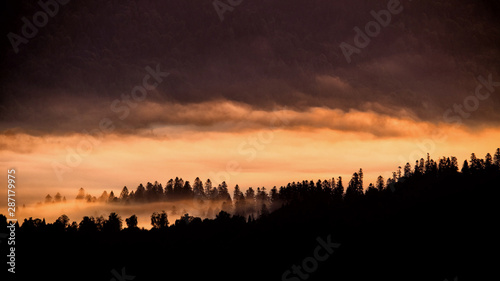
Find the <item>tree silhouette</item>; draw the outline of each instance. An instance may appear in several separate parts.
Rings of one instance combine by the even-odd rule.
[[[338,202],[342,200],[344,195],[344,188],[341,175],[340,177],[339,175],[335,188],[333,190],[333,197],[334,201]]]
[[[241,215],[245,215],[246,212],[245,207],[246,209],[245,201],[245,197],[241,191],[238,185],[234,186],[233,199],[235,207],[235,214]]]
[[[169,224],[167,215],[165,211],[163,211],[160,213],[154,212],[151,217],[151,225],[152,225],[154,229],[164,229],[168,227],[168,223]]]
[[[54,202],[57,203],[61,202],[62,201],[62,197],[60,193],[58,191],[54,197]]]
[[[203,200],[205,197],[205,195],[202,181],[197,177],[194,182],[193,185],[193,192],[194,198]]]
[[[141,202],[145,200],[146,192],[145,188],[144,187],[141,183],[137,188],[134,196],[136,201]]]
[[[42,220],[38,218],[33,219],[31,216],[29,219],[24,219],[24,221],[21,227],[24,230],[28,232],[35,232],[42,231],[45,229],[46,225],[45,219]]]
[[[484,162],[485,169],[489,170],[490,169],[492,168],[493,164],[493,159],[490,153],[487,153],[485,157]]]
[[[187,213],[185,213],[180,219],[176,220],[174,225],[177,227],[181,227],[186,226],[192,222],[195,218]]]
[[[482,167],[480,160],[476,157],[475,153],[472,153],[470,157],[470,168],[471,172],[478,172]]]
[[[84,216],[82,220],[79,224],[79,230],[80,232],[89,233],[97,232],[98,229],[95,221],[94,217],[92,217]]]
[[[107,221],[104,221],[103,226],[103,231],[108,232],[119,232],[122,228],[122,221],[121,217],[117,214],[113,212],[109,214],[109,216]]]
[[[470,171],[469,167],[467,159],[466,161],[465,159],[461,170],[462,174],[469,174]]]
[[[379,190],[372,184],[374,183],[370,183],[367,189],[366,193],[367,197],[372,197],[376,195],[374,194],[377,194]]]
[[[174,181],[173,194],[172,193],[174,199],[177,199],[181,198],[183,192],[182,192],[184,184],[184,181],[180,178],[176,177]]]
[[[217,191],[217,200],[225,201],[227,202],[231,202],[231,198],[229,194],[227,185],[225,181],[224,181],[218,186]]]
[[[102,215],[95,218],[95,223],[98,231],[102,231],[106,222],[105,218]]]
[[[255,211],[255,201],[256,203],[255,197],[255,193],[252,187],[250,187],[246,190],[245,195],[245,203],[247,207],[247,212],[252,213],[256,212]]]
[[[170,199],[172,197],[173,193],[173,189],[174,183],[173,179],[170,179],[167,183],[165,187],[164,194],[165,192],[165,198]]]
[[[183,199],[192,198],[193,194],[193,191],[189,181],[186,181],[182,189],[182,197]]]
[[[97,200],[95,196],[90,195],[92,194],[87,194],[85,197],[85,201],[89,203],[91,202],[95,202]]]
[[[404,167],[404,175],[402,175],[406,178],[409,178],[412,174],[411,166],[410,163],[407,162]]]
[[[271,189],[270,196],[271,204],[271,209],[274,210],[278,208],[280,204],[280,199],[278,191],[276,186],[275,186]],[[242,194],[241,192],[241,197],[244,200],[243,192]]]
[[[109,193],[108,195],[107,191],[103,191],[103,192],[98,199],[98,201],[103,202],[108,202],[109,197]]]
[[[136,229],[138,224],[138,220],[136,215],[135,214],[131,216],[130,217],[125,219],[126,223],[128,229]]]
[[[85,199],[85,194],[86,196],[85,190],[82,188],[80,188],[76,197],[77,200],[81,200]]]
[[[58,223],[59,224],[65,228],[69,226],[69,222],[70,220],[68,216],[64,214],[59,217],[58,218],[54,223],[54,224]]]
[[[56,220],[53,224],[53,228],[57,231],[61,232],[66,230],[69,226],[69,221],[70,221],[67,215],[63,214],[58,218]]]
[[[497,166],[497,169],[500,169],[500,148],[497,148],[497,149],[494,155],[494,161],[493,161],[495,166]]]
[[[108,202],[116,202],[117,200],[117,198],[115,196],[113,191],[111,191],[109,195]]]
[[[215,221],[219,223],[228,223],[230,221],[231,215],[228,213],[224,211],[220,211],[216,216],[216,217]]]
[[[346,200],[350,200],[355,199],[362,195],[363,193],[362,185],[362,181],[360,176],[358,173],[354,173],[350,181],[347,189],[346,190],[346,195],[345,193]]]
[[[379,176],[378,177],[376,182],[376,186],[377,190],[381,191],[384,190],[385,186],[384,179],[381,175]]]
[[[120,194],[119,199],[123,201],[127,200],[129,196],[129,191],[127,187],[125,186],[124,186]]]
[[[206,181],[204,186],[205,192],[205,197],[210,198],[211,198],[212,190],[212,183],[210,179],[206,179],[208,180]]]
[[[359,171],[358,175],[359,181],[358,190],[357,188],[358,193],[363,193],[364,181],[363,183],[364,176],[362,168],[360,168]]]
[[[267,204],[269,200],[269,197],[264,186],[260,190],[258,187],[257,192],[256,199],[259,205],[260,204]]]

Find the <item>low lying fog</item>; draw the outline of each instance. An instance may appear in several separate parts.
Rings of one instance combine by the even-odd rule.
[[[67,202],[55,203],[50,203],[29,205],[19,208],[17,214],[20,226],[25,218],[31,217],[36,218],[45,219],[47,223],[53,223],[60,215],[65,214],[70,218],[70,222],[76,221],[78,224],[84,216],[91,216],[98,217],[102,215],[106,220],[111,212],[115,212],[123,219],[123,227],[126,228],[125,219],[135,214],[138,218],[138,228],[151,229],[151,216],[153,212],[160,212],[164,210],[167,213],[170,224],[174,224],[176,219],[187,213],[191,216],[206,218],[215,218],[215,216],[222,208],[222,202],[215,202],[192,200],[182,200],[167,202],[141,203],[132,203],[128,204],[95,202],[91,203],[80,200],[68,200]]]

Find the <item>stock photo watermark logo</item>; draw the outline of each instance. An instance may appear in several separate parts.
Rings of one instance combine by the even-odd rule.
[[[342,245],[339,243],[332,243],[331,239],[331,235],[327,235],[326,241],[319,237],[315,238],[319,245],[315,248],[313,252],[313,256],[310,256],[303,259],[301,265],[292,265],[290,269],[285,271],[282,275],[282,281],[295,281],[306,280],[318,269],[320,262],[326,261],[334,251]]]
[[[249,156],[245,159],[248,163],[252,161],[257,157],[257,153],[264,150],[274,139],[275,135],[274,134],[276,129],[284,127],[290,123],[284,114],[286,107],[281,110],[274,110],[274,115],[270,121],[269,127],[261,130],[257,133],[249,137],[238,145],[237,150],[238,154],[242,156]],[[209,172],[209,178],[220,182],[224,181],[229,182],[231,176],[235,176],[241,172],[241,167],[239,161],[231,160],[226,163],[225,171],[213,172]]]
[[[31,22],[27,17],[22,17],[23,25],[21,29],[21,36],[13,32],[9,32],[7,36],[12,46],[15,53],[19,53],[19,46],[22,44],[29,44],[29,39],[33,39],[38,33],[39,29],[45,27],[49,21],[49,17],[51,18],[55,17],[58,13],[61,6],[68,4],[71,0],[51,0],[45,1],[41,0],[37,2],[41,9],[33,14]]]
[[[374,21],[370,21],[364,26],[364,31],[360,28],[358,26],[354,27],[355,35],[353,40],[355,46],[352,45],[345,42],[342,42],[339,46],[347,62],[350,63],[352,62],[351,56],[355,53],[360,54],[362,49],[366,48],[371,42],[371,38],[375,38],[380,34],[382,27],[387,27],[391,22],[393,15],[397,15],[403,11],[403,7],[399,0],[389,0],[386,10],[381,10],[376,13],[373,9],[370,13],[374,19]]]
[[[85,130],[81,131],[85,136],[74,148],[70,147],[66,147],[67,152],[64,163],[57,161],[52,161],[52,167],[59,181],[63,181],[63,174],[71,171],[83,162],[83,158],[89,155],[95,147],[101,143],[104,137],[104,134],[113,132],[116,128],[113,121],[109,118],[103,118],[99,121],[98,128],[89,131]],[[148,91],[155,90],[164,78],[168,77],[169,73],[160,71],[160,66],[158,63],[155,70],[149,66],[145,67],[147,73],[142,80],[142,84],[132,88],[130,94],[122,94],[119,99],[114,99],[110,105],[110,110],[119,116],[116,117],[121,120],[125,119],[130,115],[131,109],[136,108],[138,104],[146,99]]]
[[[131,275],[127,275],[126,273],[126,269],[124,266],[121,270],[121,274],[120,274],[114,269],[111,270],[111,273],[116,277],[111,278],[110,281],[121,281],[134,280],[135,278],[135,276]]]
[[[480,75],[476,78],[478,82],[473,93],[464,98],[462,102],[453,104],[454,105],[444,111],[443,116],[444,123],[451,124],[456,128],[463,125],[463,121],[472,117],[472,113],[478,110],[481,102],[484,102],[491,97],[491,93],[495,93],[497,87],[500,87],[500,81],[493,81],[493,76],[490,72],[486,79],[484,76]],[[417,148],[410,153],[407,159],[400,155],[398,160],[402,163],[413,163],[421,158],[423,158],[426,153],[432,154],[436,150],[437,144],[445,142],[448,138],[446,134],[439,132],[433,132],[430,137],[425,139],[422,141],[417,143]]]
[[[216,0],[212,2],[212,4],[221,22],[224,21],[224,13],[234,11],[234,8],[240,5],[244,0],[226,0],[227,2],[228,3],[224,3],[222,0]]]

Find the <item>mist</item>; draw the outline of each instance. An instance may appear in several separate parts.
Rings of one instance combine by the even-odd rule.
[[[106,220],[111,212],[117,213],[123,221],[123,227],[126,228],[125,219],[135,214],[138,218],[138,227],[148,229],[152,228],[151,221],[151,215],[155,212],[165,211],[168,216],[169,223],[174,224],[177,219],[186,214],[203,219],[207,218],[212,219],[221,211],[223,202],[214,202],[194,200],[180,200],[164,202],[140,203],[132,203],[128,204],[118,203],[92,202],[82,202],[82,200],[69,200],[65,202],[55,203],[39,203],[30,205],[20,208],[17,214],[19,218],[20,224],[22,224],[22,220],[30,218],[36,218],[45,219],[47,223],[52,223],[60,216],[64,214],[68,216],[71,222],[76,221],[77,225],[81,221],[84,216],[91,216],[96,217],[103,216]]]

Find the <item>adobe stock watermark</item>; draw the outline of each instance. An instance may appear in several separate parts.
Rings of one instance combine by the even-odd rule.
[[[265,129],[261,129],[259,132],[249,137],[238,145],[237,150],[238,154],[243,156],[247,155],[246,162],[251,162],[257,157],[257,153],[264,150],[275,138],[274,131],[289,124],[289,121],[284,114],[286,107],[281,110],[273,110],[273,116],[270,121],[269,127]],[[241,167],[239,161],[231,160],[226,163],[225,171],[209,172],[209,176],[213,181],[220,182],[224,181],[229,182],[231,177],[238,175],[241,171]]]
[[[285,271],[282,275],[282,281],[294,281],[307,280],[310,276],[310,274],[314,273],[318,269],[320,262],[326,261],[334,251],[342,245],[339,243],[332,243],[331,239],[331,235],[327,235],[326,241],[319,237],[316,238],[319,245],[314,249],[312,256],[304,258],[301,265],[292,265],[290,269]]]
[[[490,98],[492,93],[494,93],[496,87],[500,87],[500,82],[493,81],[493,77],[491,73],[486,78],[480,75],[477,78],[478,83],[474,92],[464,98],[462,102],[458,104],[456,103],[451,107],[444,111],[443,116],[444,123],[452,124],[456,128],[462,126],[464,120],[469,119],[472,115],[472,113],[478,110],[481,102],[483,102]],[[443,143],[448,139],[448,135],[441,132],[436,131],[431,134],[431,136],[416,144],[417,149],[413,150],[406,159],[400,155],[398,160],[402,163],[414,163],[425,156],[427,153],[432,154],[436,149],[438,143]]]
[[[135,276],[129,275],[126,274],[126,269],[124,266],[121,270],[121,274],[120,274],[114,269],[111,270],[111,273],[116,277],[111,278],[110,281],[121,281],[134,280],[135,278]]]
[[[374,21],[370,21],[365,24],[364,31],[360,28],[358,26],[354,27],[355,34],[354,39],[354,46],[351,45],[343,41],[339,46],[348,63],[352,62],[351,56],[356,53],[356,54],[360,54],[362,49],[366,48],[370,44],[371,40],[370,38],[375,38],[380,34],[382,27],[387,27],[391,22],[393,15],[397,15],[403,11],[403,7],[399,0],[389,0],[387,6],[387,10],[381,10],[376,13],[373,9],[370,13],[374,19]]]
[[[8,33],[7,36],[12,46],[15,53],[19,53],[19,46],[22,44],[28,44],[30,39],[32,39],[38,34],[39,28],[42,28],[46,26],[49,20],[49,16],[51,18],[55,17],[58,13],[60,9],[60,5],[63,6],[69,3],[71,0],[49,0],[45,1],[41,0],[37,2],[41,9],[33,14],[31,22],[27,17],[22,17],[22,22],[24,23],[21,29],[21,35],[11,32]]]
[[[224,0],[228,3],[224,3],[223,0],[214,0],[212,3],[213,6],[221,22],[224,21],[224,13],[227,12],[231,12],[233,11],[235,7],[239,6],[244,0]]]
[[[71,171],[82,163],[84,158],[90,154],[94,148],[100,144],[104,138],[104,134],[111,133],[116,129],[112,119],[105,117],[100,120],[97,128],[90,131],[84,130],[82,132],[85,136],[74,148],[70,147],[66,147],[67,152],[64,163],[57,161],[52,161],[52,167],[59,181],[63,181],[63,174]],[[114,99],[110,105],[110,110],[117,115],[118,120],[124,120],[130,115],[131,109],[136,108],[138,104],[146,99],[148,91],[155,90],[158,85],[170,74],[166,72],[161,72],[159,64],[156,64],[156,70],[147,65],[145,69],[147,73],[142,80],[142,84],[133,87],[130,94],[122,94],[119,99]]]

